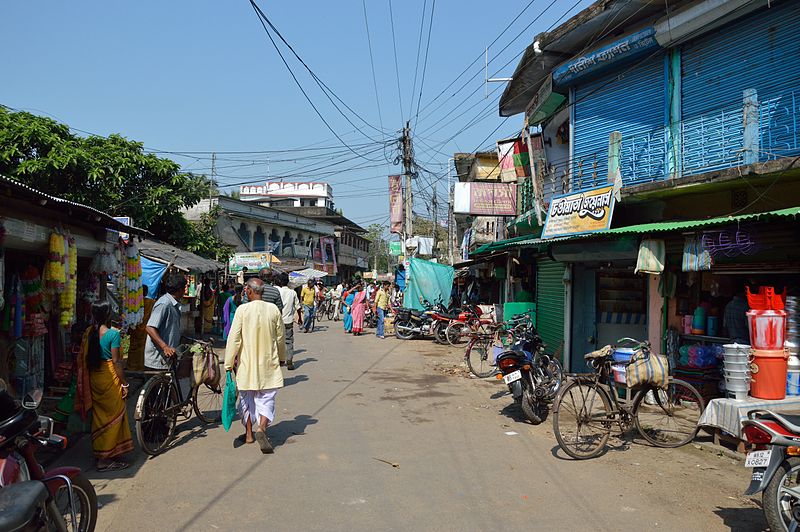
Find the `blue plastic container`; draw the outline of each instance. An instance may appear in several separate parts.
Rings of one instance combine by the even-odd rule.
[[[613,358],[614,362],[621,363],[629,363],[635,352],[634,348],[616,348],[613,354]]]
[[[718,332],[719,318],[715,316],[707,316],[707,326],[706,331],[708,336],[717,336]]]

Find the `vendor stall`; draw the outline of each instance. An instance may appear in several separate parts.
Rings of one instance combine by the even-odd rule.
[[[140,266],[135,241],[121,241],[118,230],[134,236],[144,234],[143,230],[126,225],[93,208],[51,196],[0,175],[0,192],[4,196],[3,215],[0,219],[0,360],[0,378],[7,382],[12,393],[19,396],[33,389],[44,389],[46,398],[57,400],[69,394],[74,375],[74,359],[79,350],[82,333],[91,322],[91,304],[115,294],[114,304],[116,325],[125,331],[143,320]],[[72,408],[64,408],[67,416]]]

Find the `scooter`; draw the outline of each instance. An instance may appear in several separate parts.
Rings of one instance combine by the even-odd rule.
[[[49,494],[48,521],[55,524],[55,530],[67,529],[91,532],[96,527],[98,506],[96,493],[91,483],[78,467],[60,467],[45,471],[36,458],[35,453],[38,448],[49,447],[60,449],[66,448],[68,439],[53,433],[53,420],[45,416],[39,416],[36,411],[42,398],[41,390],[36,390],[26,395],[22,402],[18,402],[8,393],[4,383],[0,380],[0,492],[14,484],[32,480],[39,481],[45,485]]]
[[[763,410],[748,411],[748,419],[742,422],[742,428],[747,441],[755,446],[756,450],[748,453],[745,462],[745,467],[752,468],[751,482],[745,494],[750,495],[762,492],[762,506],[768,525],[772,531],[784,531],[797,530],[800,522],[800,415],[789,415]]]

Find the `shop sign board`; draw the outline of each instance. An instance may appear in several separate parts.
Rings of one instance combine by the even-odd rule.
[[[610,226],[614,207],[613,186],[609,185],[569,194],[554,197],[550,205],[541,238],[548,238],[607,230]]]
[[[403,196],[400,175],[391,175],[389,179],[390,205],[390,232],[399,234],[403,232],[404,217],[403,214]]]
[[[234,256],[229,259],[229,273],[236,273],[247,267],[249,272],[256,272],[261,269],[270,267],[271,258],[271,254],[267,252],[246,252],[242,253],[235,253]]]
[[[517,183],[488,183],[469,182],[465,183],[456,183],[454,191],[454,214],[464,214],[490,216],[516,216],[517,190]]]
[[[389,244],[389,251],[392,256],[400,256],[402,253],[402,242],[398,241],[390,241]]]

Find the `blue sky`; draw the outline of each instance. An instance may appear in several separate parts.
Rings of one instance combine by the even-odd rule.
[[[0,86],[0,103],[39,114],[47,114],[75,128],[98,134],[119,133],[165,153],[189,170],[210,173],[210,153],[189,153],[218,151],[218,183],[226,187],[282,176],[294,181],[327,181],[333,185],[335,200],[347,216],[365,225],[386,222],[388,210],[387,174],[401,172],[394,162],[395,146],[381,147],[397,135],[405,120],[416,117],[432,0],[392,1],[400,83],[398,94],[388,0],[365,0],[380,106],[376,102],[362,1],[258,3],[261,9],[319,77],[370,126],[339,105],[361,132],[344,120],[289,51],[282,49],[304,88],[332,128],[361,158],[342,145],[309,106],[276,53],[248,1],[185,0],[122,2],[50,2],[28,0],[5,4],[0,22],[0,55],[4,66]],[[492,2],[436,0],[419,115],[413,123],[416,159],[434,175],[422,175],[416,185],[415,212],[428,215],[432,184],[437,183],[439,195],[445,202],[448,158],[454,151],[472,151],[521,128],[520,116],[501,122],[495,102],[504,85],[489,84],[490,98],[485,98],[482,50],[511,23],[515,22],[489,50],[489,75],[510,76],[524,47],[561,17],[563,21],[591,3],[586,0],[534,0],[521,17],[516,18],[530,0],[496,0]],[[481,58],[436,101],[429,103],[477,57]],[[417,56],[423,6],[426,11],[419,62]],[[306,151],[277,152],[301,147]],[[412,94],[416,66],[417,84]]]

